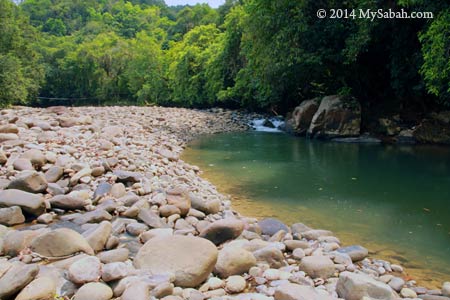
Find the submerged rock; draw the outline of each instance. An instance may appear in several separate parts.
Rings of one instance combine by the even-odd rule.
[[[258,222],[258,224],[261,229],[263,235],[267,235],[271,236],[278,232],[278,231],[282,230],[286,232],[289,232],[289,227],[285,225],[285,224],[278,220],[273,218],[267,218]]]

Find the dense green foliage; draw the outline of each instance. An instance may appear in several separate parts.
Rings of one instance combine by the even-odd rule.
[[[364,110],[390,112],[423,110],[440,105],[450,105],[450,5],[448,1],[404,0],[391,1],[371,0],[316,0],[228,0],[216,10],[206,5],[167,7],[163,0],[24,0],[19,5],[9,0],[0,0],[0,105],[19,103],[51,105],[51,100],[36,101],[36,97],[77,99],[84,104],[151,104],[202,107],[218,105],[262,109],[284,112],[306,99],[322,95],[338,93],[356,97],[361,101]],[[378,19],[372,20],[353,18],[317,19],[317,9],[385,9],[434,12],[434,19]]]

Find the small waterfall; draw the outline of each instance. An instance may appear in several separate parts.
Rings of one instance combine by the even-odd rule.
[[[251,120],[249,124],[255,131],[272,132],[282,132],[282,130],[281,130],[284,126],[284,121],[279,117],[272,117],[268,118],[260,118]]]

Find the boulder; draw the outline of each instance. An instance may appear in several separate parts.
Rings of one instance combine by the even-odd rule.
[[[25,222],[25,218],[20,207],[16,206],[11,206],[13,207],[4,208],[0,208],[0,224],[10,226],[23,223]]]
[[[35,278],[39,271],[39,267],[36,265],[26,265],[22,263],[18,262],[14,262],[7,272],[2,276],[0,278],[0,299],[7,299],[12,296],[16,294],[20,291],[27,285]]]
[[[354,245],[352,246],[344,247],[337,250],[337,252],[342,253],[349,255],[353,262],[357,262],[362,260],[368,256],[368,250],[365,248],[359,245]]]
[[[261,229],[263,235],[267,235],[271,236],[278,232],[278,231],[282,230],[286,232],[289,232],[289,227],[285,225],[285,224],[278,220],[273,218],[267,218],[258,222],[258,224]]]
[[[256,259],[252,253],[242,248],[238,247],[229,246],[225,246],[222,250],[219,251],[217,262],[215,266],[215,273],[221,277],[226,278],[233,275],[240,275],[248,272],[251,267],[255,266],[257,262]]]
[[[14,300],[53,300],[56,293],[56,285],[53,279],[49,277],[39,277],[34,280],[25,287],[17,296]]]
[[[390,300],[397,299],[392,289],[386,284],[376,280],[369,276],[365,274],[361,274],[348,272],[344,272],[340,274],[339,279],[337,283],[336,290],[339,296],[347,300],[360,300],[366,297],[370,299]]]
[[[97,257],[93,256],[87,256],[87,257],[80,259],[75,262],[69,267],[68,274],[69,279],[76,284],[82,284],[90,282],[94,282],[99,280],[101,276],[101,262]]]
[[[399,134],[401,130],[396,121],[397,120],[385,118],[381,118],[379,119],[378,120],[378,129],[379,133],[389,136],[393,136]]]
[[[19,190],[13,189],[8,190],[0,191],[0,207],[4,207],[19,206],[22,210],[26,212],[37,216],[41,214],[45,211],[45,205],[43,197],[39,195]]]
[[[24,171],[19,174],[16,178],[9,183],[8,189],[14,189],[32,193],[40,193],[44,192],[47,188],[47,182],[43,174],[39,173],[35,171]]]
[[[277,287],[275,291],[274,298],[276,300],[331,300],[334,298],[323,293],[320,293],[310,286],[294,284],[292,283],[286,283]]]
[[[74,300],[108,300],[112,298],[113,297],[113,293],[110,287],[107,285],[103,283],[95,282],[90,282],[88,283],[83,285],[76,293],[73,299]]]
[[[66,228],[61,228],[44,234],[37,237],[32,241],[31,246],[31,250],[45,257],[62,257],[74,254],[78,252],[84,252],[90,255],[94,254],[93,250],[86,240],[80,234],[73,230]]]
[[[314,115],[307,133],[312,137],[325,138],[357,136],[360,134],[361,114],[361,105],[355,100],[348,100],[335,95],[329,96],[323,98],[318,109]]]
[[[293,112],[291,117],[287,120],[286,125],[286,131],[299,135],[305,135],[309,128],[314,115],[319,107],[320,102],[319,98],[303,101],[300,105],[295,108]]]
[[[219,245],[229,240],[235,239],[241,234],[244,229],[244,223],[240,220],[232,218],[224,219],[216,221],[211,224],[204,229],[200,233],[200,237],[206,238],[212,242],[216,245]]]
[[[310,277],[315,278],[319,278],[326,279],[333,275],[335,271],[334,263],[329,257],[323,256],[310,256],[302,258],[300,265],[300,270],[305,271]]]
[[[170,237],[154,238],[143,245],[137,254],[134,260],[134,266],[139,269],[143,269],[148,270],[155,275],[160,274],[173,274],[175,277],[175,285],[183,287],[195,287],[205,281],[214,268],[218,256],[218,252],[214,244],[203,238],[187,236],[172,236]]]
[[[448,145],[450,144],[450,124],[444,122],[438,119],[424,119],[419,126],[415,127],[417,128],[413,130],[413,136],[418,142],[423,143],[445,144]]]

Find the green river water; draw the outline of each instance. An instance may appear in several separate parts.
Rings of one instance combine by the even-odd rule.
[[[438,287],[444,281],[450,281],[450,148],[431,146],[391,146],[335,143],[331,142],[312,141],[279,133],[246,132],[206,136],[191,143],[182,156],[185,161],[199,166],[204,172],[203,176],[217,186],[222,193],[231,195],[234,208],[245,215],[261,218],[266,217],[275,217],[287,223],[302,222],[312,227],[332,230],[345,245],[360,244],[367,247],[373,257],[383,258],[403,265],[407,272],[407,279],[414,279],[428,287]]]

